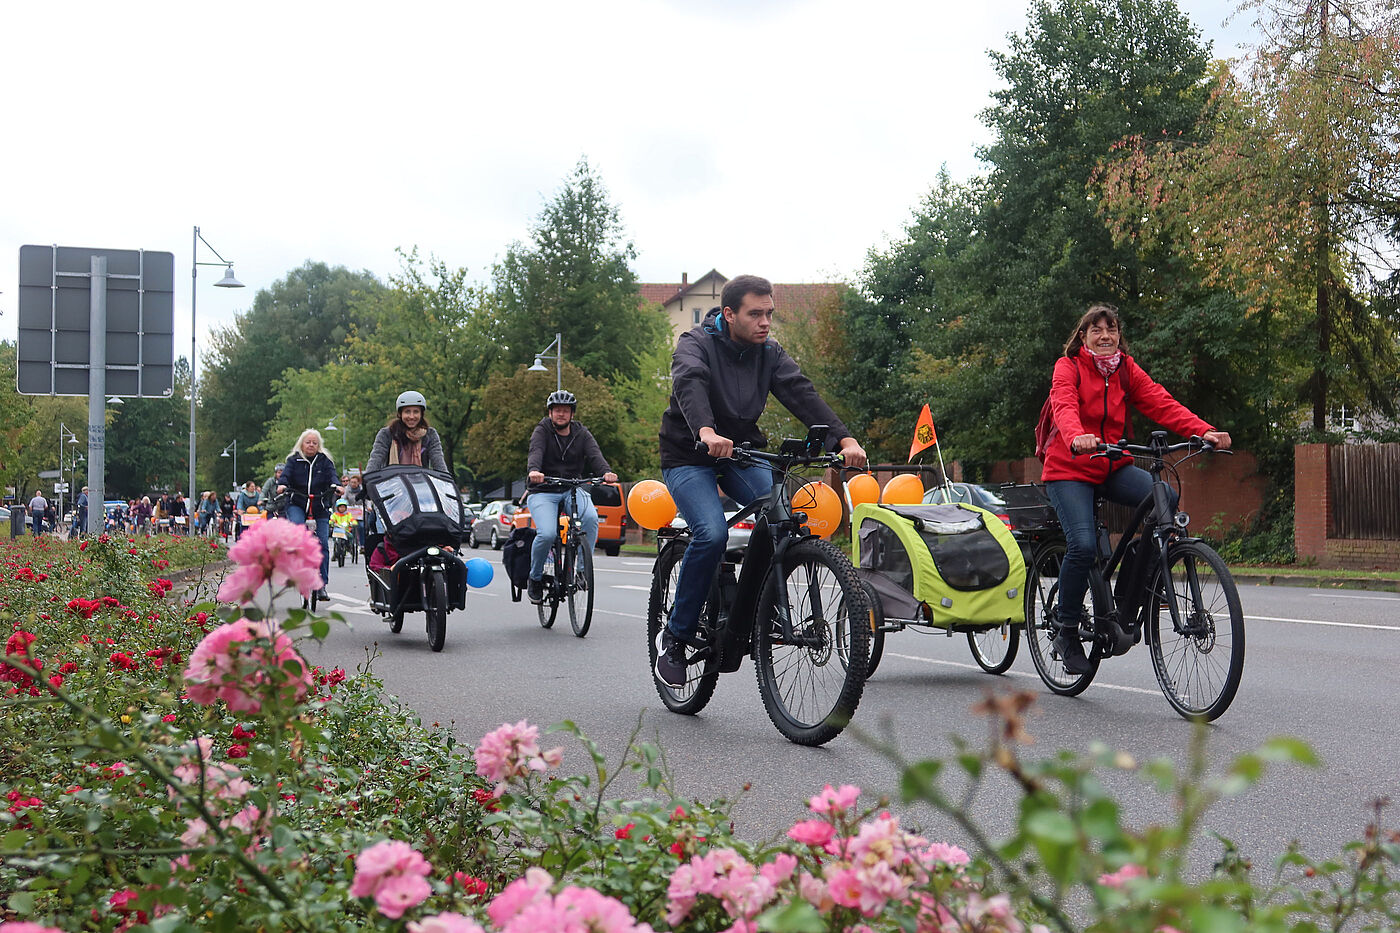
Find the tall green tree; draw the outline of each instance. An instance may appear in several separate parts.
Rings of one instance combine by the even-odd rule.
[[[546,347],[558,332],[563,337],[565,360],[591,376],[609,378],[616,374],[633,377],[641,374],[641,358],[670,337],[665,318],[652,306],[643,306],[631,264],[637,254],[631,241],[626,239],[619,208],[610,202],[604,183],[586,160],[580,160],[571,176],[535,219],[529,243],[513,243],[494,271],[495,290],[500,306],[500,338],[512,363],[531,363],[535,353]]]
[[[1086,190],[1098,161],[1128,133],[1174,134],[1194,126],[1207,100],[1208,49],[1172,0],[1039,0],[1030,6],[1027,28],[990,56],[1003,83],[983,117],[995,138],[980,154],[990,167],[987,177],[959,187],[942,178],[907,230],[907,240],[871,257],[863,286],[873,305],[853,315],[872,346],[883,340],[900,371],[888,379],[889,403],[876,415],[912,429],[914,408],[928,401],[947,450],[972,461],[1029,455],[1035,415],[1046,394],[1052,363],[1079,314],[1091,300],[1112,300],[1124,310],[1132,335],[1145,336],[1156,324],[1142,311],[1152,283],[1134,246],[1114,243]],[[903,433],[890,428],[891,445]]]
[[[201,408],[199,446],[223,445],[235,437],[250,448],[264,437],[264,427],[275,414],[273,385],[287,369],[317,369],[334,359],[343,358],[345,340],[368,322],[361,308],[385,289],[373,274],[309,261],[255,296],[251,310],[238,316],[233,324],[214,333],[210,353],[200,379]]]
[[[1118,157],[1105,163],[1103,208],[1118,242],[1158,249],[1165,242],[1208,283],[1230,289],[1277,337],[1282,359],[1297,364],[1278,366],[1280,396],[1310,405],[1314,430],[1324,431],[1334,396],[1354,408],[1368,403],[1394,416],[1397,362],[1394,286],[1400,276],[1400,15],[1393,4],[1346,0],[1268,4],[1260,29],[1267,39],[1247,70],[1223,71],[1215,85],[1213,105],[1193,132],[1177,136],[1135,135],[1126,140]]]

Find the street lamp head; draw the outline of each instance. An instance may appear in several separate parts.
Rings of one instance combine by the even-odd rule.
[[[233,276],[231,264],[227,265],[224,277],[219,281],[214,283],[215,287],[232,288],[241,288],[245,286]]]
[[[333,419],[327,422],[327,424],[323,430],[326,431],[336,431],[340,430],[334,423]]]
[[[533,365],[526,371],[533,372],[546,372],[547,370],[543,364],[540,356],[536,356]]]
[[[112,396],[107,399],[107,404],[112,405],[119,405],[124,404],[124,400],[117,396]]]

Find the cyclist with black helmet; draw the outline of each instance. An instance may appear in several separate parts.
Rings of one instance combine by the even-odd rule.
[[[529,492],[526,504],[538,532],[532,546],[527,594],[533,604],[543,600],[542,580],[545,558],[557,540],[560,504],[567,492],[550,490],[545,483],[545,476],[575,479],[599,474],[609,483],[617,480],[589,429],[574,420],[578,400],[570,391],[559,389],[549,395],[546,402],[546,415],[535,427],[531,436],[527,461]],[[599,517],[591,498],[580,494],[580,517],[587,545],[585,551],[590,561],[597,542]]]
[[[447,467],[438,433],[428,423],[426,415],[426,400],[420,392],[409,390],[398,395],[395,414],[376,435],[364,472],[370,472],[391,464],[412,464],[446,472]]]

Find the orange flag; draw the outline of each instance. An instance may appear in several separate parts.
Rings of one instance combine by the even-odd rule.
[[[928,447],[937,443],[935,430],[929,407],[926,403],[919,416],[912,441],[908,460],[911,461],[915,455]]]

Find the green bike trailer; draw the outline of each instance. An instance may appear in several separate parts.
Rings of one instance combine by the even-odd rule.
[[[853,510],[855,563],[863,580],[876,593],[886,620],[965,631],[1023,624],[1026,569],[1021,548],[1003,521],[989,511],[967,504],[882,505],[866,502]]]

